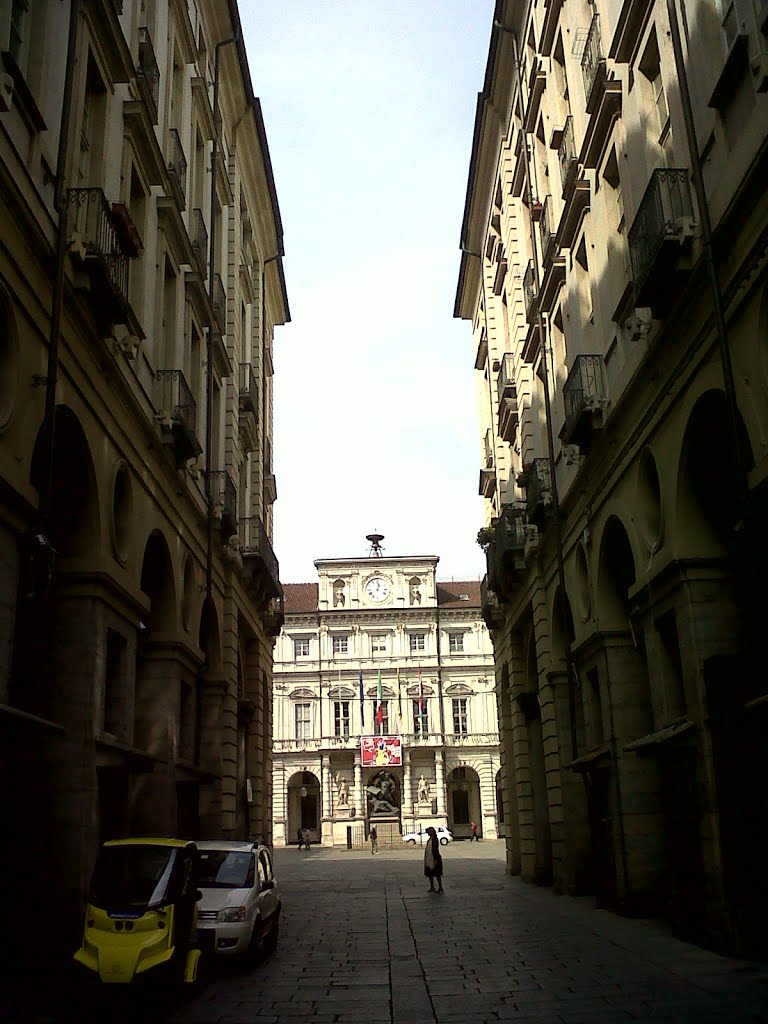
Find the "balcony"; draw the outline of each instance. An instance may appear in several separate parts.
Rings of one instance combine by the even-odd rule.
[[[484,447],[483,462],[480,469],[479,494],[486,498],[491,498],[495,492],[496,482],[496,476],[492,434],[490,429],[487,429],[484,438]]]
[[[273,468],[271,442],[267,438],[265,448],[263,493],[265,503],[272,505],[277,499],[277,492],[276,479]]]
[[[509,600],[526,569],[525,550],[527,536],[525,526],[525,511],[521,505],[506,505],[495,523],[494,534],[486,553],[488,585],[501,601]]]
[[[202,447],[197,437],[196,424],[196,403],[182,371],[178,369],[157,370],[158,391],[156,419],[160,426],[163,442],[173,450],[177,468],[181,468],[185,463],[201,454]]]
[[[233,482],[227,470],[211,471],[209,486],[213,509],[213,517],[219,521],[222,541],[225,543],[238,532],[237,517],[237,494],[234,482]]]
[[[513,372],[511,353],[505,353],[502,358],[497,380],[499,408],[498,413],[498,434],[506,442],[513,443],[515,439],[519,420],[517,399],[516,384]]]
[[[548,458],[535,458],[525,472],[523,484],[526,490],[526,520],[542,529],[546,514],[552,502],[551,479],[550,463]]]
[[[558,159],[560,167],[563,200],[567,198],[571,186],[576,176],[578,160],[575,144],[575,139],[573,118],[571,114],[566,119],[558,151]]]
[[[587,112],[590,116],[584,138],[580,160],[586,168],[594,169],[601,160],[614,122],[621,112],[622,98],[620,81],[608,78],[606,62],[602,47],[599,26],[599,16],[595,15],[592,20],[581,62]]]
[[[158,109],[160,72],[148,27],[139,27],[139,34],[137,80],[142,97],[149,110],[153,125],[158,123]]]
[[[539,222],[540,241],[542,256],[542,262],[546,266],[553,256],[555,251],[555,225],[553,213],[553,201],[551,195],[547,195],[544,201]]]
[[[279,579],[279,565],[262,521],[257,515],[239,519],[238,524],[238,532],[243,565],[249,585],[266,607],[272,599],[283,601],[283,591]]]
[[[495,592],[488,585],[488,579],[486,575],[481,582],[480,588],[481,606],[481,614],[489,631],[500,628],[503,625],[504,615]]]
[[[523,279],[523,290],[527,324],[532,324],[536,322],[538,313],[536,276],[533,261],[529,261]]]
[[[542,96],[546,86],[546,66],[549,62],[547,58],[543,59],[537,56],[533,62],[528,83],[528,104],[525,115],[524,124],[524,130],[528,133],[534,133]]]
[[[174,197],[180,210],[184,210],[186,205],[187,161],[183,149],[179,133],[176,129],[170,129],[168,134],[169,140],[169,153],[167,166],[169,174],[169,178]]]
[[[211,297],[215,321],[215,325],[222,336],[226,333],[227,319],[227,299],[225,287],[220,274],[215,274],[213,281],[213,293]]]
[[[208,234],[203,213],[200,208],[195,208],[192,212],[190,225],[192,246],[198,270],[204,278],[207,272],[209,241]]]
[[[239,366],[239,380],[238,401],[240,436],[243,449],[246,453],[255,451],[258,447],[258,389],[256,377],[252,365],[244,363]]]
[[[558,256],[549,263],[545,268],[544,274],[539,295],[539,307],[543,313],[551,313],[566,277],[566,261],[564,257]]]
[[[548,56],[550,55],[556,32],[563,0],[545,0],[544,7],[544,13],[539,42],[539,50],[542,55]]]
[[[101,188],[88,188],[76,188],[68,190],[69,218],[69,231],[68,248],[73,257],[90,275],[90,286],[94,307],[113,323],[122,322],[114,308],[116,303],[124,314],[129,308],[128,291],[129,259],[138,257],[142,253],[141,241],[124,204],[110,204]]]
[[[683,269],[678,263],[683,246],[690,243],[695,227],[688,169],[659,168],[654,171],[628,234],[628,240],[635,290],[635,306],[648,306],[656,313],[663,313],[673,294],[679,290],[679,284],[676,280],[677,272]]]
[[[587,449],[593,429],[602,428],[604,411],[607,405],[602,366],[604,362],[599,354],[589,354],[576,357],[563,389],[565,409],[565,420],[559,435],[564,444],[574,444]]]
[[[481,330],[476,353],[475,364],[475,369],[483,370],[487,361],[488,355],[488,345],[485,330]]]

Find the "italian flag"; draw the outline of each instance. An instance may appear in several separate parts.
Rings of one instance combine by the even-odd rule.
[[[377,687],[377,700],[376,721],[379,728],[379,733],[381,734],[383,722],[382,691],[381,673],[379,668],[378,672]]]

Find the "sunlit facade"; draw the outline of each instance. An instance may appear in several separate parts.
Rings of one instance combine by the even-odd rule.
[[[296,843],[298,830],[307,828],[311,842],[340,846],[360,846],[375,823],[380,844],[402,844],[401,835],[428,824],[445,824],[460,838],[470,836],[470,820],[477,821],[481,836],[497,837],[498,730],[490,637],[480,614],[479,582],[438,582],[436,556],[317,560],[317,583],[285,584],[285,625],[275,645],[273,792],[275,846]]]
[[[768,696],[765,643],[766,585],[765,479],[768,474],[768,205],[768,23],[759,5],[557,0],[528,5],[497,0],[485,79],[479,98],[461,238],[462,254],[454,314],[471,324],[481,425],[479,487],[486,511],[479,540],[488,555],[482,606],[494,643],[510,871],[568,892],[591,892],[599,904],[632,913],[665,913],[681,932],[730,950],[759,947],[768,903],[762,863],[767,851],[765,743]]]

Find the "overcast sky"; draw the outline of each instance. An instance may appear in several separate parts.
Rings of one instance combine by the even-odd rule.
[[[471,325],[452,317],[459,262],[459,243],[477,94],[482,87],[494,0],[240,0],[255,93],[261,98],[284,229],[286,278],[292,323],[276,330],[274,460],[277,483],[274,541],[282,582],[314,581],[314,559],[367,555],[366,533],[383,532],[385,555],[438,554],[440,579],[478,578],[484,573],[484,560],[475,538],[483,518],[478,489],[480,454]]]

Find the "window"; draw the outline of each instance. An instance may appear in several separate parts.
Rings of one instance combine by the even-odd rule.
[[[297,703],[295,706],[295,739],[306,739],[310,738],[311,707],[309,703]]]
[[[419,699],[412,700],[413,712],[414,734],[417,736],[429,734],[428,711],[426,699],[424,703],[423,713],[421,712]]]
[[[621,182],[615,148],[612,149],[603,171],[603,179],[610,188],[605,190],[606,200],[609,210],[612,206],[617,231],[622,232],[624,225],[624,206]]]
[[[464,651],[464,633],[449,633],[449,653],[458,653]]]
[[[416,633],[412,633],[409,637],[410,653],[425,652],[425,641],[426,639],[425,634]]]
[[[338,737],[349,737],[350,733],[350,702],[346,700],[334,702],[334,735]]]
[[[583,323],[591,321],[593,314],[593,307],[591,283],[586,245],[586,239],[582,238],[581,243],[575,255],[573,266],[576,282],[579,305]]]
[[[672,154],[671,131],[669,127],[669,111],[661,72],[659,48],[655,28],[651,34],[638,68],[648,84],[643,89],[650,104],[656,112],[653,119],[652,132],[664,150],[667,166],[675,166],[669,161],[674,159]]]
[[[332,641],[332,649],[334,655],[344,654],[348,653],[348,636],[333,636]]]
[[[379,732],[383,735],[387,735],[389,731],[389,725],[388,702],[386,699],[381,702],[382,722]],[[377,719],[378,721],[378,714]]]
[[[387,649],[387,642],[385,636],[374,636],[371,637],[371,651],[373,655],[377,654],[386,653]]]
[[[455,735],[468,735],[467,718],[467,698],[452,698],[453,731]]]
[[[296,658],[309,656],[309,638],[295,638],[293,642],[294,646],[294,657]]]

